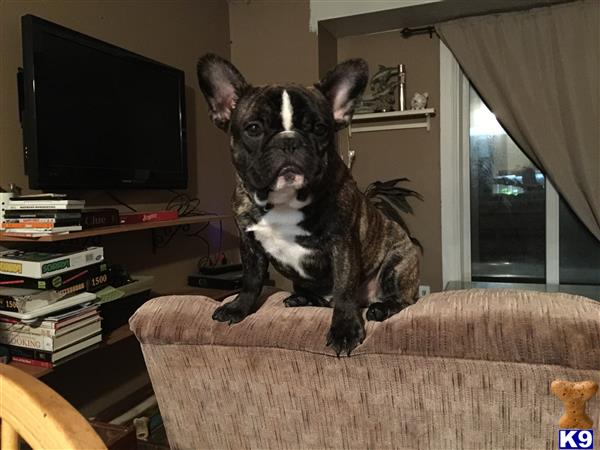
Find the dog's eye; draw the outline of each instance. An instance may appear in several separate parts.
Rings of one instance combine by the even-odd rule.
[[[325,135],[327,131],[327,127],[323,124],[318,123],[316,124],[315,125],[313,131],[317,136],[323,136]]]
[[[248,136],[253,137],[258,137],[262,135],[263,133],[263,129],[261,124],[257,122],[253,122],[246,126],[245,131]]]

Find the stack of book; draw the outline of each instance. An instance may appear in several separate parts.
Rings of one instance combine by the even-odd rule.
[[[0,228],[4,233],[16,235],[22,237],[38,237],[59,234],[82,230],[82,211],[86,201],[69,199],[51,194],[34,196],[12,197],[3,207]]]
[[[0,343],[8,346],[12,361],[43,367],[51,368],[65,361],[74,355],[92,348],[102,340],[100,315],[96,304],[90,306],[72,309],[57,315],[45,317],[42,321],[31,325],[22,323],[17,319],[0,316]]]
[[[13,359],[25,363],[47,367],[51,367],[68,357],[100,342],[102,330],[98,305],[83,306],[95,298],[93,293],[110,285],[109,268],[103,260],[103,248],[91,247],[84,250],[60,254],[54,253],[28,252],[13,250],[0,253],[0,343],[7,346]]]

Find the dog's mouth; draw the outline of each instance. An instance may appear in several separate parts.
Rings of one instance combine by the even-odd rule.
[[[272,190],[277,191],[286,188],[300,189],[300,188],[304,187],[306,181],[304,175],[302,171],[299,167],[292,165],[286,165],[281,168],[278,172],[277,176],[272,186]]]

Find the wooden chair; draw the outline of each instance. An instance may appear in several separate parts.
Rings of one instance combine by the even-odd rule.
[[[45,384],[28,374],[11,366],[0,363],[0,406],[1,432],[0,441],[2,450],[17,450],[19,446],[19,436],[24,440],[35,450],[94,450],[107,449],[102,441],[85,418],[71,405],[67,401]]]

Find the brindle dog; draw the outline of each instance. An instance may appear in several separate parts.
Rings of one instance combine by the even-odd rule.
[[[237,172],[237,184],[233,200],[234,211],[241,238],[241,257],[244,269],[243,286],[237,298],[219,307],[212,316],[216,320],[232,324],[241,321],[254,310],[270,263],[282,274],[293,281],[294,293],[284,301],[287,306],[333,306],[332,322],[326,341],[338,355],[343,352],[349,353],[364,340],[364,325],[360,308],[368,306],[366,316],[368,320],[382,321],[415,302],[418,288],[419,266],[417,249],[403,228],[386,217],[360,192],[348,169],[336,151],[335,132],[348,125],[356,103],[368,81],[368,67],[362,59],[349,60],[338,65],[313,87],[290,85],[251,86],[230,62],[208,53],[198,63],[199,84],[208,104],[211,117],[215,124],[230,134],[232,160]]]

